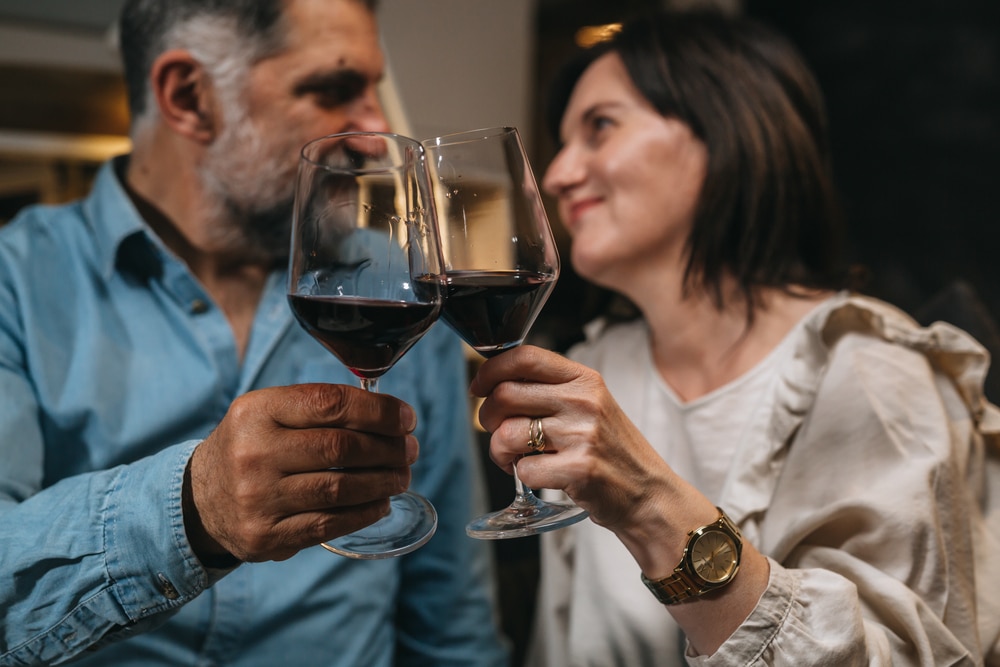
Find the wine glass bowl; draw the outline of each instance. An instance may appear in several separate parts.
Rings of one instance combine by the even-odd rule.
[[[435,199],[445,273],[446,300],[440,317],[479,354],[488,359],[522,343],[552,291],[559,274],[559,255],[534,176],[516,128],[494,127],[442,136],[424,142]],[[498,539],[529,535],[569,525],[586,518],[587,513],[573,503],[543,501],[520,482],[514,467],[515,498],[511,506],[472,521],[467,527],[468,535],[482,539]]]
[[[443,304],[443,268],[423,147],[417,141],[390,133],[354,133],[332,135],[314,140],[302,148],[296,187],[290,258],[288,302],[300,325],[357,376],[365,390],[378,391],[378,381],[437,320]],[[321,545],[330,551],[353,558],[370,559],[397,556],[414,550],[431,538],[437,526],[436,512],[428,500],[409,491],[390,498],[390,514],[368,527]]]
[[[490,128],[443,136],[427,142],[431,175],[434,184],[447,282],[447,307],[441,315],[472,348],[487,358],[521,343],[553,289],[559,273],[559,257],[530,166],[524,156],[519,136],[515,128]]]

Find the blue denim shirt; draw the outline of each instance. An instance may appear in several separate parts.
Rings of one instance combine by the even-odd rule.
[[[358,383],[348,371],[295,323],[286,301],[284,272],[272,275],[258,309],[245,359],[241,364],[227,320],[192,275],[147,228],[123,190],[111,162],[102,168],[90,197],[68,206],[29,208],[0,232],[0,665],[51,664],[82,655],[79,664],[180,665],[471,665],[504,665],[506,656],[494,622],[487,545],[465,537],[464,525],[474,510],[477,490],[461,348],[443,323],[433,328],[382,380],[380,389],[412,404],[418,412],[421,453],[411,487],[432,500],[441,522],[432,541],[407,557],[356,562],[313,547],[286,561],[242,565],[231,571],[205,570],[194,556],[183,529],[181,490],[183,472],[193,448],[221,419],[236,396],[257,388],[303,382]]]

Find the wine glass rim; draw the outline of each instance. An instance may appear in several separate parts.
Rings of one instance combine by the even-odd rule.
[[[320,169],[331,172],[343,173],[376,174],[397,171],[402,167],[398,165],[390,165],[378,167],[357,168],[335,167],[317,161],[308,156],[308,152],[312,147],[321,143],[326,143],[330,140],[364,136],[369,137],[379,137],[392,140],[411,145],[422,154],[425,150],[423,144],[415,139],[398,133],[369,131],[351,131],[320,136],[305,143],[300,150],[300,160]]]
[[[477,141],[495,136],[507,135],[512,134],[519,138],[519,134],[517,128],[513,126],[493,126],[445,134],[426,140],[422,143],[431,147],[446,145],[452,145],[469,142]]]

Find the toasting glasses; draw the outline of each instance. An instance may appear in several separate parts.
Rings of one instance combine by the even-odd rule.
[[[432,182],[436,192],[437,217],[444,260],[447,291],[442,317],[476,352],[487,358],[521,344],[551,292],[559,274],[558,253],[533,174],[516,128],[497,127],[448,135],[425,141]],[[586,518],[587,512],[572,503],[543,501],[521,482],[514,468],[515,498],[510,506],[472,521],[467,527],[468,535],[483,539],[499,539],[524,536],[564,527]]]
[[[424,150],[419,142],[398,135],[378,133],[345,133],[316,139],[302,148],[295,197],[288,294],[290,307],[301,325],[355,374],[367,391],[378,391],[378,381],[436,321],[443,303],[443,271]],[[390,514],[366,528],[323,544],[326,549],[351,558],[370,559],[398,556],[417,549],[431,538],[437,526],[437,514],[429,501],[413,492],[392,496]]]

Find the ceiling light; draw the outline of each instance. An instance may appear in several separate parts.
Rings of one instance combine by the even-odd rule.
[[[622,29],[622,23],[611,23],[609,24],[594,26],[586,26],[582,27],[576,32],[575,39],[576,44],[583,48],[589,48],[599,43],[610,40]]]

